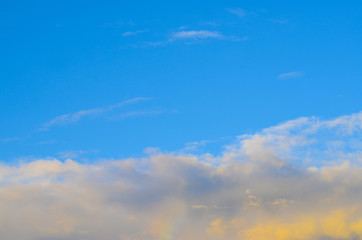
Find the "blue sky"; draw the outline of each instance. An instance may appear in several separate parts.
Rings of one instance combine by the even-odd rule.
[[[200,240],[351,240],[362,239],[362,33],[361,3],[353,1],[61,1],[3,1],[0,10],[0,84],[0,240],[7,240],[131,240],[173,240],[177,239]]]
[[[361,108],[362,19],[360,15],[361,6],[358,2],[272,1],[132,1],[49,1],[23,2],[4,1],[0,12],[1,42],[0,135],[0,160],[10,162],[25,158],[70,157],[91,161],[104,158],[122,158],[143,156],[145,149],[151,147],[173,152],[182,149],[194,142],[203,142],[207,151],[218,154],[225,142],[239,135],[253,133],[287,120],[305,116],[316,116],[326,119],[359,112]]]

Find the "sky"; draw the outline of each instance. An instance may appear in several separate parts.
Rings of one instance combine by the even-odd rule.
[[[0,238],[6,240],[138,239],[142,240],[187,239],[302,240],[362,240],[362,164],[362,29],[361,4],[357,1],[217,1],[40,1],[5,1],[0,9],[0,84]]]

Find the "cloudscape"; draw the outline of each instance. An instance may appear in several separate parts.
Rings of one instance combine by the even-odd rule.
[[[302,118],[286,122],[251,135],[241,135],[218,156],[209,154],[197,155],[174,152],[166,153],[155,150],[147,157],[103,161],[91,164],[84,164],[68,159],[62,162],[57,159],[37,159],[30,162],[1,166],[1,235],[6,239],[227,239],[357,239],[362,236],[362,197],[361,193],[362,175],[361,163],[362,159],[360,134],[362,130],[362,113],[324,121],[314,118]]]
[[[113,0],[104,2],[67,1],[5,2],[0,15],[4,37],[0,48],[4,57],[1,61],[0,117],[0,240],[292,240],[362,240],[362,54],[360,44],[362,40],[360,4],[341,3],[327,5],[310,1],[287,2],[283,1],[175,1],[139,1],[131,4]]]

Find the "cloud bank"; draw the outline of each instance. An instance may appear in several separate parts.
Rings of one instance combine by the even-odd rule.
[[[218,156],[207,154],[199,155],[176,152],[166,153],[151,151],[149,156],[141,159],[107,160],[91,164],[83,164],[69,159],[63,162],[56,159],[48,160],[37,160],[16,165],[3,164],[0,168],[0,238],[4,240],[59,240],[138,239],[142,240],[191,239],[296,240],[361,239],[362,235],[362,140],[362,112],[329,120],[321,120],[317,118],[299,118],[261,131],[255,134],[240,136]]]

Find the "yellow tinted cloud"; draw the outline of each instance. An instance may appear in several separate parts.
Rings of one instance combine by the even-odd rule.
[[[45,239],[70,240],[112,240],[116,239],[161,240],[175,239],[202,240],[214,239],[223,240],[312,240],[341,239],[346,240],[362,238],[362,166],[359,160],[362,156],[360,134],[362,127],[362,113],[322,122],[315,118],[302,118],[264,130],[254,135],[243,135],[218,156],[200,156],[182,152],[167,154],[157,151],[142,159],[113,160],[90,164],[83,164],[70,160],[64,162],[57,160],[38,160],[17,165],[0,165],[0,240],[41,240]]]

